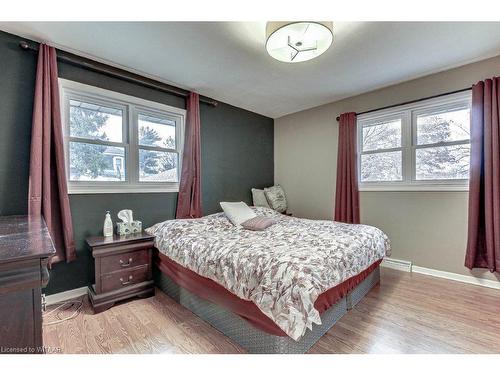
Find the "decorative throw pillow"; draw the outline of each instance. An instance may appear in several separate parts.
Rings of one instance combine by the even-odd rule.
[[[240,225],[245,229],[255,231],[262,231],[276,223],[276,220],[272,218],[261,216],[257,216],[244,222]]]
[[[286,212],[287,208],[287,203],[285,195],[283,188],[279,185],[276,185],[269,188],[265,188],[264,191],[268,202],[271,208],[281,213]]]
[[[244,202],[220,202],[220,205],[224,212],[227,218],[236,226],[240,226],[240,224],[244,222],[257,216],[253,210]]]
[[[260,189],[253,188],[251,189],[253,201],[253,205],[257,207],[265,207],[270,208],[269,204],[266,197],[264,190]]]

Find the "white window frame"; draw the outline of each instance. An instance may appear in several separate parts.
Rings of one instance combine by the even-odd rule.
[[[464,107],[471,108],[471,91],[466,91],[427,100],[360,115],[357,119],[357,152],[358,182],[360,191],[468,191],[469,185],[469,179],[421,180],[417,180],[415,166],[416,150],[420,148],[429,147],[445,146],[457,144],[470,144],[470,141],[442,142],[429,145],[416,145],[416,116],[439,110],[445,111]],[[361,182],[361,156],[371,153],[402,150],[402,181]],[[401,118],[402,129],[401,148],[382,149],[362,152],[362,145],[363,127],[369,124]]]
[[[183,152],[186,110],[92,86],[60,78],[59,84],[61,107],[61,116],[63,129],[66,175],[69,194],[118,193],[179,192],[179,182],[167,182],[139,181],[139,149],[148,150],[174,152],[178,154],[178,179],[180,179]],[[78,139],[90,144],[100,144],[113,145],[125,148],[124,162],[126,177],[125,181],[71,181],[69,166],[69,142],[74,139],[70,136],[69,122],[70,100],[87,101],[122,110],[123,116],[122,143],[79,138]],[[146,114],[172,118],[176,123],[176,142],[175,149],[170,149],[153,146],[139,146],[138,133],[138,114]]]

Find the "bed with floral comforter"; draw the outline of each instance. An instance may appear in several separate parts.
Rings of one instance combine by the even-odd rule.
[[[148,228],[146,232],[156,236],[155,245],[158,250],[180,265],[216,282],[240,298],[253,302],[264,314],[270,318],[289,336],[295,340],[300,339],[312,324],[321,324],[320,313],[315,309],[314,304],[319,295],[331,288],[360,273],[389,253],[390,249],[388,237],[380,230],[372,226],[348,224],[323,220],[311,220],[286,216],[267,208],[253,207],[258,215],[276,218],[276,224],[263,231],[257,232],[235,227],[221,212],[198,219],[167,220]]]

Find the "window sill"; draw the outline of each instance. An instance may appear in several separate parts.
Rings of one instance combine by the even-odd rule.
[[[178,183],[176,186],[128,186],[110,187],[94,186],[68,187],[68,195],[93,194],[109,194],[132,193],[167,193],[169,192],[178,193],[179,189]]]
[[[459,185],[437,184],[416,184],[414,185],[370,185],[360,186],[359,189],[360,192],[382,192],[386,191],[391,192],[411,192],[409,191],[418,192],[422,191],[427,192],[469,192],[469,185]]]

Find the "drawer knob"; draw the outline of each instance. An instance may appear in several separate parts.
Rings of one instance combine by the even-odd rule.
[[[119,260],[121,267],[129,267],[132,263],[133,259],[131,258],[129,258],[128,261],[128,263],[126,263],[121,259]]]
[[[122,278],[120,278],[120,281],[122,285],[127,285],[131,283],[132,283],[133,277],[131,274],[130,276],[129,276],[127,281],[123,281],[125,280]]]

